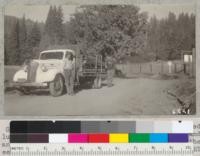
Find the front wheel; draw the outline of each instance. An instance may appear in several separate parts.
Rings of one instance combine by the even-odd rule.
[[[64,90],[64,83],[63,79],[61,75],[56,75],[55,80],[54,78],[54,82],[53,80],[49,85],[50,94],[55,97],[62,95]]]
[[[29,95],[30,93],[30,89],[26,87],[23,87],[19,89],[19,90],[22,96],[23,95]]]

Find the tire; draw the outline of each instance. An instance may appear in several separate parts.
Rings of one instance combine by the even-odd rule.
[[[18,90],[24,95],[29,95],[30,93],[30,89],[26,87],[23,87]]]
[[[102,87],[102,82],[101,78],[95,78],[93,86],[94,89],[98,89]]]
[[[55,97],[60,96],[63,94],[64,88],[64,81],[62,76],[60,75],[56,75],[55,80],[54,78],[54,82],[53,80],[49,85],[50,94]]]

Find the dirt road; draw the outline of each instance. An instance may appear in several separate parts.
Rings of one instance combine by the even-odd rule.
[[[167,95],[166,90],[171,88],[173,85],[178,83],[178,80],[160,80],[143,78],[127,79],[118,79],[116,78],[114,82],[115,84],[113,87],[109,88],[106,86],[100,89],[87,89],[79,91],[75,96],[71,96],[65,95],[58,97],[52,97],[48,94],[38,95],[33,94],[31,95],[20,95],[16,93],[10,92],[6,93],[5,98],[5,114],[10,115],[40,115],[44,116],[49,115],[132,115],[170,115],[173,109],[179,107],[175,100]]]

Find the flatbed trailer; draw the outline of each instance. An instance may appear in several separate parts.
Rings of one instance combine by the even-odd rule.
[[[101,88],[101,86],[102,80],[106,78],[107,76],[107,71],[106,67],[105,62],[102,57],[101,55],[92,55],[88,56],[82,56],[75,60],[80,60],[79,68],[78,71],[77,76],[78,74],[78,79],[80,79],[89,78],[93,80],[94,84],[93,83],[93,88]],[[89,60],[89,57],[92,57],[92,59],[90,58]]]

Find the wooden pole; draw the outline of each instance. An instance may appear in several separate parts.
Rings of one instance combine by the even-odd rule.
[[[161,74],[165,73],[164,72],[163,66],[163,62],[161,62]]]
[[[95,67],[97,73],[97,68],[98,60],[98,56],[96,54],[96,58]]]
[[[192,50],[192,76],[195,77],[196,77],[196,51],[194,47]]]
[[[177,65],[178,64],[174,63],[174,73],[178,72],[177,71]]]
[[[152,73],[152,63],[150,63],[150,73]]]

